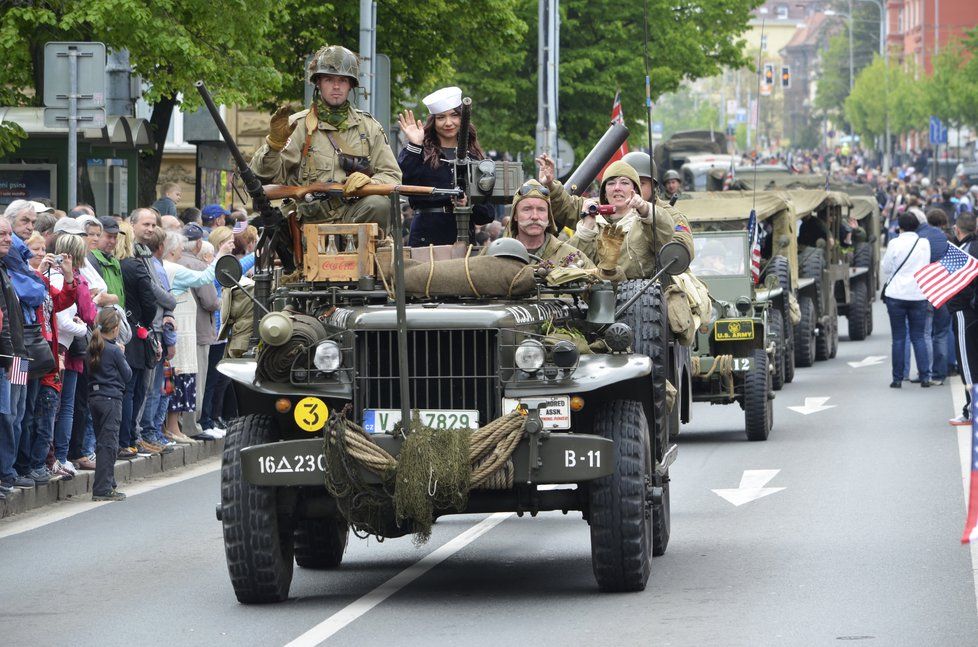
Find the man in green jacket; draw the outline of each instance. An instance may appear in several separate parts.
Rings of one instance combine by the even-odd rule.
[[[113,255],[120,229],[116,220],[111,217],[103,216],[98,219],[102,226],[102,232],[98,240],[97,247],[89,255],[89,259],[106,283],[106,291],[118,297],[120,307],[125,308],[125,294],[120,263]]]

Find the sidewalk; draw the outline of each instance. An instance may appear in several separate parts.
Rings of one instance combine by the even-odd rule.
[[[172,453],[162,455],[138,456],[132,459],[117,460],[115,464],[115,477],[120,486],[131,481],[192,465],[208,458],[222,455],[224,444],[224,438],[192,445],[177,445]],[[29,489],[15,488],[13,492],[6,494],[6,500],[0,500],[0,519],[32,510],[59,501],[75,498],[89,499],[95,471],[79,471],[76,476],[70,480],[60,479]]]

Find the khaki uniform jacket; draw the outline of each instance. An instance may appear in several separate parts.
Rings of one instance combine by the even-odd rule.
[[[400,184],[402,176],[386,133],[380,123],[369,114],[351,107],[345,127],[340,131],[324,121],[318,120],[306,109],[290,117],[296,124],[295,129],[282,151],[272,150],[265,141],[251,159],[250,167],[265,182],[297,186],[317,182],[344,182],[348,174],[340,166],[338,154],[326,134],[331,131],[342,153],[368,158],[373,182],[383,184]],[[309,203],[300,203],[298,208],[300,218],[314,221],[333,220],[328,214],[341,206],[339,199]],[[309,125],[315,127],[306,158],[302,156]]]
[[[538,252],[530,252],[535,254],[545,261],[551,261],[556,267],[561,267],[563,262],[567,257],[580,251],[579,249],[567,243],[561,241],[556,237],[548,233],[544,244]],[[586,254],[580,253],[581,258],[578,264],[583,269],[594,269],[595,265]]]
[[[249,349],[250,339],[253,329],[253,312],[254,304],[242,290],[248,290],[250,294],[254,289],[254,283],[250,278],[245,277],[240,280],[241,287],[226,288],[222,291],[220,308],[221,326],[218,336],[218,340],[228,340],[225,352],[226,357],[236,358],[240,357]]]
[[[670,213],[657,207],[655,226],[657,247],[653,249],[653,231],[651,217],[642,219],[634,212],[625,215],[622,219],[628,227],[617,264],[627,279],[650,278],[656,271],[655,257],[662,245],[673,240],[675,224]],[[587,230],[578,225],[576,232],[567,244],[581,250],[595,263],[599,262],[597,245],[600,229],[610,224],[603,216],[596,217],[597,229]],[[634,218],[629,221],[630,215]]]

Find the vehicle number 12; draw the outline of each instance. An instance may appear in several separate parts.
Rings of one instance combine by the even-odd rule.
[[[571,468],[575,467],[579,464],[584,467],[597,468],[601,468],[601,454],[600,450],[590,450],[583,454],[579,455],[573,450],[565,450],[565,467]]]

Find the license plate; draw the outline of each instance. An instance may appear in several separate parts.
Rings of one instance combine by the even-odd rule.
[[[537,407],[544,429],[570,429],[570,396],[549,396],[547,397],[521,398],[503,398],[502,409],[504,415],[516,410],[518,406]]]
[[[732,370],[737,372],[748,371],[752,368],[752,358],[733,358],[732,363]]]
[[[419,410],[420,420],[423,425],[436,429],[451,429],[460,428],[479,429],[479,412],[475,410]],[[401,421],[401,411],[389,409],[365,409],[363,429],[368,433],[373,434],[388,433],[393,431],[395,424]]]
[[[714,333],[716,341],[726,341],[749,340],[754,339],[754,322],[751,320],[719,320],[715,322]]]

